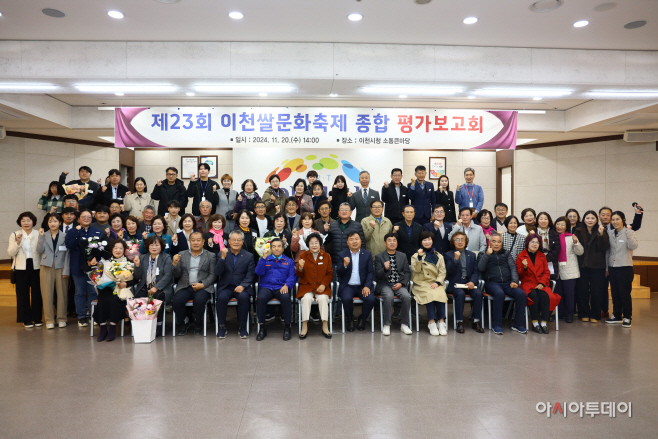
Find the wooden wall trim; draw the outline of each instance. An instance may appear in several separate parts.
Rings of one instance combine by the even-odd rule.
[[[547,147],[555,146],[580,144],[600,142],[614,140],[623,140],[623,133],[618,135],[612,135],[608,136],[577,139],[561,141],[554,142],[550,142],[528,145],[520,145],[515,148],[517,149],[531,149]]]
[[[120,165],[131,167],[135,168],[135,151],[127,148],[119,148],[119,161]]]
[[[7,131],[6,134],[8,136],[24,138],[65,143],[69,143],[87,145],[103,147],[114,147],[114,143],[99,142],[70,138],[51,136],[41,135],[21,132]]]

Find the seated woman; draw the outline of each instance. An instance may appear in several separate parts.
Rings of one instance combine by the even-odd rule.
[[[515,261],[519,253],[523,251],[525,247],[525,241],[526,235],[518,233],[519,221],[516,216],[511,215],[506,218],[504,225],[507,230],[502,234],[503,244],[505,251],[512,255]]]
[[[144,241],[144,245],[147,249],[148,253],[140,256],[135,262],[134,280],[136,280],[135,297],[148,297],[150,294],[155,299],[165,302],[170,302],[173,294],[173,281],[172,260],[171,256],[163,252],[165,245],[164,240],[160,237],[154,235],[149,237]],[[164,305],[161,305],[157,317],[159,326],[163,322]]]
[[[191,234],[197,231],[196,218],[191,214],[188,213],[181,216],[180,222],[182,230],[178,231],[177,234],[172,237],[172,249],[170,253],[172,257],[190,248],[189,242]]]
[[[271,237],[275,237],[281,239],[284,245],[284,255],[292,259],[293,259],[292,251],[290,246],[292,241],[292,234],[290,230],[286,227],[286,219],[283,213],[278,213],[274,215],[273,222],[273,229],[268,232],[265,236],[266,238]]]
[[[55,213],[61,213],[64,206],[64,197],[66,194],[62,185],[56,181],[52,181],[49,185],[48,191],[44,192],[38,202],[38,208],[45,211],[46,214]]]
[[[517,232],[523,235],[528,236],[532,232],[536,231],[536,211],[531,208],[527,208],[522,210],[521,217],[523,224],[519,226]]]
[[[223,215],[218,214],[214,214],[210,216],[209,222],[210,230],[203,234],[204,244],[204,249],[218,255],[224,248],[228,248],[228,230],[225,234],[225,230],[227,222]]]
[[[94,312],[94,320],[100,324],[100,333],[97,342],[112,341],[116,338],[116,326],[118,322],[126,317],[126,302],[120,299],[118,295],[114,294],[116,284],[113,282],[102,288],[97,288],[98,297],[96,306]],[[124,241],[120,239],[116,239],[110,243],[107,249],[110,254],[109,263],[117,262],[122,263],[127,261],[124,255],[126,249],[126,245]],[[95,266],[104,263],[102,258],[99,262],[95,257],[90,261],[88,261],[89,271]],[[119,288],[128,288],[136,282],[134,279],[128,282],[121,282],[118,284]],[[137,263],[137,257],[134,262]]]
[[[308,237],[309,236],[314,233],[320,233],[312,228],[314,219],[312,213],[304,212],[301,216],[300,224],[302,227],[300,231],[294,230],[292,232],[292,237],[291,250],[295,256],[294,260],[298,261],[301,252],[309,250],[305,242]]]
[[[445,286],[446,268],[443,256],[432,248],[434,236],[430,231],[425,230],[420,234],[421,249],[411,257],[411,279],[413,283],[412,292],[417,303],[426,306],[429,321],[428,326],[431,335],[436,336],[440,335],[447,336],[447,325],[445,321],[445,305],[447,301]]]
[[[519,273],[519,278],[521,283],[520,288],[528,295],[528,303],[532,320],[532,328],[534,332],[541,334],[549,334],[547,324],[550,314],[560,302],[560,296],[552,292],[549,286],[550,278],[550,274],[545,256],[541,250],[541,237],[535,233],[531,233],[525,240],[525,250],[518,255],[516,262],[517,269]]]
[[[300,339],[305,339],[308,331],[307,324],[310,316],[311,306],[314,300],[317,301],[322,322],[322,333],[327,338],[332,338],[328,325],[329,314],[328,309],[329,300],[331,300],[331,282],[333,278],[333,268],[330,255],[322,250],[322,238],[319,233],[315,232],[308,235],[305,243],[309,250],[300,252],[296,272],[299,279],[299,286],[296,297],[301,300],[302,314],[302,328],[299,335]]]
[[[483,209],[478,213],[477,218],[480,226],[483,230],[486,240],[488,247],[489,245],[489,240],[492,233],[497,232],[491,225],[492,220],[493,220],[491,212],[486,209]]]
[[[115,213],[110,216],[109,221],[110,227],[106,230],[107,236],[110,240],[119,239],[123,239],[125,230],[124,218],[119,213]]]
[[[147,232],[143,232],[144,240],[151,236],[157,236],[163,239],[165,242],[164,253],[170,254],[171,249],[173,245],[171,236],[165,233],[166,227],[166,220],[161,216],[156,216],[152,221],[152,232],[148,234]],[[141,241],[139,250],[141,254],[145,254],[149,252],[144,245],[144,241]]]

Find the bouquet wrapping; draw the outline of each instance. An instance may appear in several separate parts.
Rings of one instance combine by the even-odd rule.
[[[146,297],[148,298],[134,298],[128,299],[126,307],[131,320],[151,320],[155,319],[162,303],[162,301],[155,299],[151,296]]]

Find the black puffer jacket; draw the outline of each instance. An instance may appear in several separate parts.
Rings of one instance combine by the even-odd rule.
[[[501,248],[501,250],[490,255],[487,254],[486,251],[479,253],[477,259],[479,272],[483,273],[483,277],[486,282],[507,283],[513,282],[518,284],[519,277],[514,258],[510,253]]]
[[[341,259],[338,255],[341,252],[348,249],[347,240],[349,235],[353,232],[358,232],[361,238],[361,248],[365,249],[365,239],[362,226],[357,222],[349,219],[344,230],[340,229],[341,221],[339,220],[330,224],[330,228],[325,242],[331,242],[331,257],[334,264]]]

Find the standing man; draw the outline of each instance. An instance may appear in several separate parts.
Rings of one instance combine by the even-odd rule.
[[[259,237],[264,237],[268,231],[273,229],[273,222],[271,217],[266,215],[266,206],[263,200],[259,200],[254,203],[254,209],[255,215],[251,217],[251,222],[250,227],[251,227],[259,231]]]
[[[494,222],[495,223],[491,225],[496,229],[497,233],[501,234],[507,231],[507,229],[504,223],[507,219],[508,207],[505,203],[496,203],[494,207],[495,215],[496,217]]]
[[[191,175],[190,181],[185,196],[193,198],[192,205],[192,213],[196,216],[200,216],[199,204],[204,201],[209,201],[211,204],[211,212],[215,212],[219,201],[219,196],[217,191],[220,187],[218,183],[208,178],[210,167],[207,163],[201,163],[198,168],[199,178],[197,181],[195,173]]]
[[[328,240],[331,244],[331,256],[332,262],[336,265],[340,265],[341,259],[338,254],[348,249],[348,237],[355,232],[359,235],[361,247],[365,249],[365,239],[363,229],[361,224],[351,219],[352,208],[349,203],[345,202],[338,207],[339,220],[330,225],[325,244]]]
[[[420,235],[423,231],[423,227],[413,219],[417,217],[413,205],[406,205],[403,212],[405,220],[394,225],[393,231],[397,236],[397,249],[407,256],[407,262],[411,263],[411,258],[418,250],[421,246],[419,239]]]
[[[234,298],[238,300],[237,310],[239,326],[239,335],[242,340],[248,338],[249,312],[250,297],[253,293],[252,285],[255,279],[255,267],[253,255],[242,248],[244,239],[243,231],[233,229],[228,236],[229,249],[225,247],[218,256],[216,261],[215,272],[217,279],[217,304],[216,308],[218,324],[217,338],[222,339],[226,338],[226,318],[229,301]]]
[[[460,212],[462,207],[467,207],[475,209],[474,215],[477,215],[482,209],[484,202],[484,197],[482,187],[473,183],[475,173],[473,168],[467,167],[464,172],[464,177],[466,181],[466,184],[457,186],[455,197],[455,202],[460,206]]]
[[[487,248],[486,238],[481,227],[472,223],[471,209],[468,207],[461,207],[458,220],[453,226],[448,238],[450,239],[458,232],[464,233],[468,238],[468,250],[475,252],[482,252]]]
[[[281,239],[275,237],[270,243],[271,255],[268,250],[264,250],[264,257],[259,260],[255,270],[260,279],[256,305],[257,309],[257,315],[260,326],[256,341],[262,341],[267,335],[267,330],[265,325],[268,302],[275,298],[280,302],[284,323],[283,341],[291,340],[292,301],[291,296],[297,280],[294,261],[283,254],[284,247]]]
[[[349,234],[347,241],[348,249],[339,252],[336,259],[338,263],[336,271],[340,287],[338,293],[342,301],[348,332],[354,332],[353,298],[358,297],[363,301],[362,312],[358,319],[358,330],[365,331],[365,323],[374,306],[375,298],[372,292],[374,273],[372,256],[370,252],[363,249],[361,236],[358,232],[354,231]]]
[[[86,184],[88,189],[87,194],[92,195],[92,199],[97,194],[100,189],[100,178],[98,182],[96,182],[91,180],[92,171],[90,167],[86,166],[81,166],[79,169],[79,179],[70,181],[65,183],[66,176],[70,173],[67,171],[63,171],[59,178],[59,183],[63,185],[70,185],[75,184],[83,186]]]
[[[369,171],[361,171],[359,175],[359,180],[361,188],[352,195],[348,200],[353,211],[356,207],[356,215],[355,219],[359,224],[370,212],[370,204],[376,200],[380,200],[380,194],[375,190],[369,188],[370,176]]]
[[[149,235],[152,231],[152,222],[155,216],[155,210],[153,206],[147,206],[142,210],[143,220],[139,222],[138,231],[137,229],[137,234],[141,235],[145,232]]]
[[[122,208],[125,196],[131,194],[128,188],[120,183],[121,177],[120,171],[117,169],[111,169],[108,174],[109,179],[109,183],[101,187],[95,196],[95,203],[109,207],[113,199],[114,200],[118,200],[121,204]]]
[[[183,181],[177,178],[178,174],[177,168],[173,167],[168,167],[166,170],[166,180],[163,182],[162,180],[158,180],[151,194],[151,199],[159,201],[157,214],[161,216],[165,216],[168,210],[170,200],[171,201],[177,201],[180,205],[179,215],[181,216],[185,214],[185,210],[188,203],[188,198]]]
[[[307,195],[313,196],[313,191],[312,186],[314,182],[318,180],[319,176],[316,170],[311,170],[309,171],[308,171],[306,176],[307,180],[307,188],[305,192],[303,192]],[[327,196],[326,192],[324,190],[324,186],[323,184],[322,196]]]
[[[381,198],[385,205],[385,211],[384,216],[388,218],[393,225],[403,220],[403,216],[402,212],[405,206],[409,204],[408,192],[408,188],[402,184],[402,180],[403,174],[401,168],[394,168],[391,172],[391,182],[385,182],[382,191]]]
[[[420,165],[415,168],[415,178],[411,177],[411,182],[408,186],[408,196],[416,212],[414,220],[422,226],[431,220],[432,207],[435,200],[435,193],[433,183],[425,181],[426,171],[426,167],[421,165]]]
[[[319,202],[316,207],[318,211],[318,215],[314,221],[314,229],[318,231],[324,237],[328,234],[331,224],[337,221],[330,217],[331,209],[331,205],[328,200],[324,200]],[[331,244],[325,241],[324,246],[324,250],[331,255]]]
[[[377,255],[385,250],[386,250],[385,237],[388,234],[392,232],[393,226],[391,222],[388,218],[382,216],[383,208],[383,202],[379,200],[371,202],[371,215],[365,218],[360,222],[363,230],[366,242],[366,249],[371,252],[372,255]]]
[[[390,331],[392,312],[394,297],[397,296],[401,299],[402,303],[400,314],[401,326],[401,332],[408,335],[412,335],[410,317],[411,296],[409,292],[408,287],[411,276],[411,272],[409,263],[405,254],[397,250],[397,234],[390,233],[385,236],[385,242],[386,250],[375,256],[375,271],[377,282],[376,290],[382,295],[383,301],[383,335],[387,336],[390,335]]]

